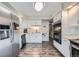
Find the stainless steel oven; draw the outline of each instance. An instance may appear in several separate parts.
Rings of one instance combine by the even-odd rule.
[[[60,44],[61,44],[61,21],[58,21],[58,22],[54,24],[54,40]]]

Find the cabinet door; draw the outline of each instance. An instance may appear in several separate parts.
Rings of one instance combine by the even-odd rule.
[[[42,38],[41,34],[36,33],[38,34],[35,33],[31,35],[31,43],[42,43]]]
[[[37,26],[38,25],[41,25],[41,21],[36,21]]]
[[[76,6],[69,10],[69,14],[68,17],[69,15],[68,19],[69,18],[68,22],[69,20],[69,26],[74,27],[79,26],[79,4],[77,5]]]
[[[30,34],[26,34],[26,43],[30,43],[31,39],[30,38]]]
[[[37,20],[33,20],[31,24],[34,25],[41,25],[41,21]]]
[[[42,38],[41,34],[31,33],[33,34],[28,35],[30,36],[26,38],[27,41],[25,42],[30,43],[42,43]]]

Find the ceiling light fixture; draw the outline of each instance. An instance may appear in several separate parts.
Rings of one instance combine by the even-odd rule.
[[[42,10],[44,6],[44,3],[42,2],[35,2],[34,5],[35,10],[38,12]]]

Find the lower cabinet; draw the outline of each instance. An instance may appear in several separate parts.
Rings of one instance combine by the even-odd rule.
[[[42,43],[42,34],[40,33],[30,33],[26,34],[26,43]]]

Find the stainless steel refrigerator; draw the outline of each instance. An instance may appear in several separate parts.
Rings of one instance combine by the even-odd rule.
[[[12,23],[16,22],[14,23],[20,24],[18,23],[19,21],[18,17],[14,15],[10,12],[11,13],[6,12],[0,8],[0,57],[14,57],[18,55],[19,47],[19,35],[15,28],[16,26]],[[3,7],[2,6],[2,8],[3,8]]]

